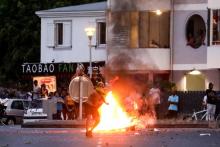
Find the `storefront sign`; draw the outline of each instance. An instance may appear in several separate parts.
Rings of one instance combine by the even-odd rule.
[[[31,63],[29,64],[25,63],[21,65],[21,69],[23,74],[47,74],[64,73],[75,73],[76,67],[77,67],[77,63],[49,63],[45,64],[43,63],[39,63],[33,64],[35,63]],[[105,64],[105,62],[98,62],[91,65],[94,67],[103,67]],[[89,63],[83,63],[83,64],[85,67],[86,72],[89,65]]]
[[[22,72],[25,73],[53,73],[55,69],[55,68],[54,64],[23,64],[22,67]]]

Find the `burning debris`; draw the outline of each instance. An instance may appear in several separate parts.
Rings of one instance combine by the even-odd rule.
[[[158,69],[156,62],[153,59],[151,54],[146,50],[139,50],[140,36],[142,35],[139,28],[139,21],[146,18],[141,15],[144,11],[150,11],[159,9],[163,7],[164,8],[169,9],[169,0],[155,0],[150,1],[142,0],[108,0],[108,7],[109,9],[108,14],[108,64],[105,70],[105,76],[109,79],[113,78],[115,75],[117,80],[111,80],[115,82],[110,82],[111,87],[106,97],[106,101],[110,104],[108,105],[103,104],[99,110],[101,117],[100,124],[96,127],[96,131],[124,130],[140,129],[146,128],[146,127],[155,123],[156,117],[154,106],[155,104],[153,99],[148,92],[149,91],[148,84],[150,83],[148,78],[146,78],[148,74]],[[136,71],[144,71],[145,75],[139,76]],[[156,6],[154,5],[156,1],[160,1],[160,4]],[[151,83],[152,79],[150,79]]]
[[[154,109],[151,100],[145,96],[143,96],[136,90],[137,86],[133,83],[131,85],[127,83],[125,83],[126,80],[117,77],[113,84],[111,90],[113,91],[108,92],[107,96],[105,98],[106,102],[110,104],[108,105],[103,104],[100,108],[99,110],[100,116],[100,121],[99,125],[95,128],[95,131],[101,132],[124,131],[132,131],[136,130],[145,129],[147,125],[152,125],[155,121],[156,117],[155,116]],[[131,81],[128,82],[131,83]]]
[[[99,110],[101,116],[100,123],[95,129],[96,130],[102,130],[106,131],[117,130],[124,129],[133,125],[132,122],[132,118],[127,115],[127,114],[120,105],[116,98],[113,94],[112,92],[109,92],[106,97],[106,101],[110,104],[108,105],[102,105],[100,109]]]

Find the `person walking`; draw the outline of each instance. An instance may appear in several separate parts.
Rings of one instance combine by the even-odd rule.
[[[92,132],[95,127],[99,124],[100,120],[100,115],[98,111],[98,110],[101,106],[104,103],[108,105],[108,104],[105,100],[105,92],[103,87],[101,86],[105,84],[98,83],[96,88],[94,92],[90,95],[87,102],[86,103],[86,136],[88,137],[92,137]],[[92,124],[92,119],[95,122],[93,123]]]
[[[33,93],[32,91],[33,95],[32,93],[33,99],[34,100],[41,98],[40,97],[41,89],[39,85],[38,86],[38,81],[36,80],[34,80],[33,85]]]

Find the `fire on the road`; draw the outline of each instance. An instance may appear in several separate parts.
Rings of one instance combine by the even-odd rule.
[[[114,96],[112,92],[109,92],[106,97],[106,102],[110,103],[109,104],[109,105],[104,104],[100,107],[99,111],[100,115],[100,121],[99,125],[95,128],[95,131],[108,131],[115,130],[120,131],[125,130],[125,128],[127,128],[133,125],[132,121],[132,117],[129,116],[123,109],[123,108],[118,101],[116,96]]]

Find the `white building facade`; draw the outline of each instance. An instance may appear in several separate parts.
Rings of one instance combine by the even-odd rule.
[[[104,61],[110,65],[111,69],[117,72],[124,68],[132,74],[140,74],[147,77],[148,80],[155,81],[162,79],[170,80],[176,83],[179,90],[189,90],[194,91],[206,89],[209,82],[213,82],[216,90],[220,89],[220,18],[220,0],[151,0],[147,1],[139,0],[109,0],[106,2],[102,2],[83,5],[66,7],[35,12],[41,19],[41,63],[60,62],[89,62],[89,54],[88,39],[84,31],[86,27],[92,27],[96,28],[96,33],[92,39],[92,44],[97,45],[92,50],[92,61]],[[201,73],[194,75],[189,73],[193,70],[197,70]]]
[[[41,11],[35,12],[41,19],[41,63],[49,63],[53,61],[56,62],[89,62],[90,58],[89,47],[89,41],[86,35],[85,28],[90,27],[94,27],[98,30],[92,39],[92,44],[97,45],[96,47],[92,48],[92,61],[106,61],[106,38],[101,38],[103,33],[103,26],[105,29],[106,11],[106,3],[99,3],[97,4],[93,4],[78,6],[73,6],[60,8]]]

